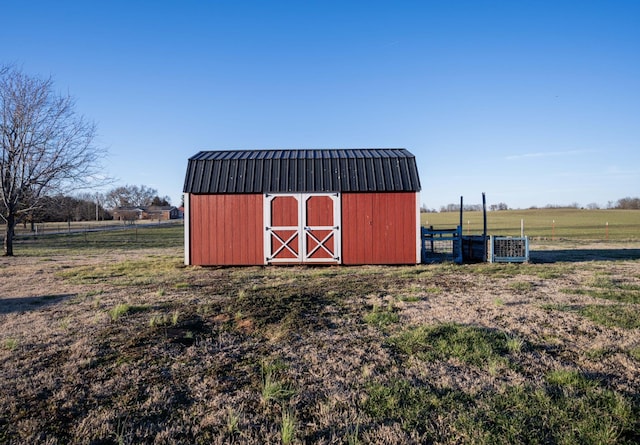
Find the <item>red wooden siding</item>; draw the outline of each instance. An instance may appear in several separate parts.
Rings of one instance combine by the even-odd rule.
[[[191,264],[198,265],[255,265],[264,263],[263,224],[263,194],[222,194],[202,195],[190,194],[190,213],[189,217],[190,229],[190,248]]]
[[[412,192],[388,192],[384,193],[342,193],[342,246],[343,264],[355,265],[360,264],[414,264],[418,261],[416,257],[417,235],[416,194]]]

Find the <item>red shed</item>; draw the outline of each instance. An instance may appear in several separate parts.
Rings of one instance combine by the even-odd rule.
[[[185,263],[195,265],[238,265],[291,264],[415,264],[420,262],[419,179],[414,155],[404,149],[334,149],[320,150],[203,151],[189,159],[184,185],[185,201]]]

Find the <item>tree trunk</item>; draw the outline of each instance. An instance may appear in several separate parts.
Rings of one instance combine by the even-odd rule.
[[[15,216],[10,213],[7,218],[6,230],[3,245],[3,256],[13,256],[13,243],[15,223]]]

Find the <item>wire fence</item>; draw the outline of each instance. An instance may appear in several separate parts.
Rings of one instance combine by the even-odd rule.
[[[183,245],[184,239],[183,220],[174,220],[172,221],[150,222],[130,224],[117,223],[105,224],[89,224],[75,223],[71,225],[60,223],[49,223],[45,225],[37,225],[33,230],[18,230],[14,238],[14,246],[19,249],[25,250],[54,250],[65,249],[80,250],[146,247],[179,247]]]

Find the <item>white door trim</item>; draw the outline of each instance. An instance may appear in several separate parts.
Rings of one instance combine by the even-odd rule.
[[[263,217],[263,224],[265,229],[264,246],[264,252],[265,264],[282,263],[298,263],[341,264],[341,206],[339,193],[277,193],[275,194],[264,194]],[[291,197],[296,200],[298,207],[298,226],[275,226],[271,225],[272,217],[271,213],[272,207],[272,201],[278,197]],[[333,208],[333,224],[329,226],[310,226],[307,222],[306,202],[313,197],[328,197],[332,200]],[[293,258],[277,258],[275,257],[286,249],[296,257]],[[323,250],[330,256],[326,258],[312,257],[319,250]],[[275,238],[281,244],[274,253],[272,247],[272,242]],[[277,233],[283,231],[290,231],[293,233],[286,239]],[[320,230],[330,232],[321,238],[313,233]],[[298,253],[289,245],[296,239],[298,240]],[[333,237],[333,252],[325,245]],[[316,243],[309,252],[309,237]]]

